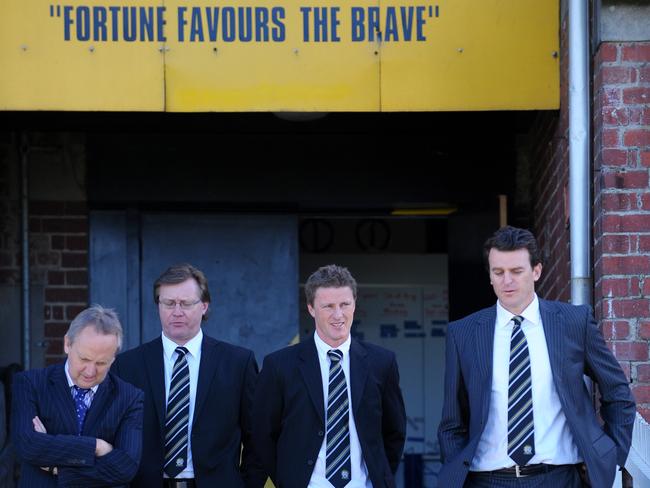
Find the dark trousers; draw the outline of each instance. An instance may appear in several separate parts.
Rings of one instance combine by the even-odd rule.
[[[573,466],[557,467],[550,472],[526,477],[518,478],[506,476],[498,474],[469,473],[463,488],[572,488],[582,488],[583,486],[577,467]]]

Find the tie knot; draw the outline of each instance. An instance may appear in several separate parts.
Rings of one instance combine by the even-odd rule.
[[[521,325],[522,324],[524,319],[522,316],[516,315],[517,316],[513,316],[511,320],[514,322],[516,327]]]
[[[92,389],[87,389],[81,388],[76,385],[73,386],[75,393],[76,394],[74,395],[83,397]]]
[[[342,360],[343,354],[340,350],[336,349],[332,350],[329,350],[327,354],[332,362],[339,362]]]
[[[180,358],[184,356],[189,352],[188,349],[182,346],[178,346],[175,350],[175,352],[177,352]]]

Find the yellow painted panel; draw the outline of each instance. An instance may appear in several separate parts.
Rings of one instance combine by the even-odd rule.
[[[546,109],[559,107],[558,43],[558,0],[440,0],[436,3],[417,3],[422,0],[359,0],[343,4],[336,0],[297,1],[229,0],[70,0],[65,5],[36,0],[0,0],[0,110],[221,111],[352,111]]]
[[[422,42],[395,42],[396,34],[403,40],[404,29],[391,29],[386,40],[388,18],[383,25],[384,38],[381,49],[381,72],[382,110],[425,110],[430,111],[453,110],[559,109],[559,9],[557,0],[487,0],[473,1],[441,0],[433,8],[432,17],[425,11],[422,35],[427,40]],[[403,26],[402,19],[409,20],[408,11],[415,17],[412,7],[418,5],[411,0],[382,0],[382,8],[386,4],[396,7],[397,26]],[[412,38],[416,39],[416,28],[413,26]]]
[[[90,110],[123,111],[159,111],[164,109],[163,57],[160,50],[161,44],[155,41],[145,42],[123,40],[130,31],[123,28],[124,12],[113,15],[108,8],[125,5],[120,1],[89,0],[57,4],[39,0],[0,0],[0,110]],[[149,1],[129,0],[129,6],[137,7],[156,4]],[[113,29],[112,18],[118,18],[117,29]],[[104,24],[93,22],[94,18],[105,19]],[[106,29],[93,29],[92,25],[104,25]],[[112,40],[113,31],[119,36],[117,41]],[[69,36],[69,41],[65,39],[66,25]],[[87,10],[73,7],[84,6]]]
[[[349,24],[349,9],[342,6],[338,0],[319,0],[317,4],[293,1],[272,5],[256,0],[244,0],[216,2],[195,0],[190,8],[170,19],[171,29],[184,34],[173,35],[166,57],[167,104],[170,111],[379,111],[379,55],[376,44],[352,44],[343,41],[345,36],[340,27],[332,33],[332,15],[336,16],[341,26]],[[316,29],[311,30],[308,40],[304,39],[303,18],[313,18],[314,9],[318,9],[319,18],[328,20],[325,31],[317,30],[320,37],[316,41]],[[255,28],[256,18],[268,18],[268,38],[264,36],[265,30]],[[168,3],[168,8],[176,11],[188,2],[174,0]],[[207,9],[212,12],[213,38],[209,35]],[[376,0],[362,0],[360,4],[376,5]],[[250,29],[239,17],[252,20]],[[224,25],[236,28],[224,31]],[[202,23],[203,29],[192,29]],[[301,7],[312,9],[302,12]]]

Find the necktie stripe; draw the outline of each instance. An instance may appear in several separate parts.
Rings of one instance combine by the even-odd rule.
[[[514,423],[518,423],[519,418],[529,406],[528,404],[532,404],[532,399],[528,399],[527,404],[527,405],[522,406],[522,408],[511,416],[509,416],[508,425],[509,430],[510,430],[510,426]]]
[[[349,434],[345,434],[342,438],[338,439],[338,442],[333,442],[331,446],[327,446],[332,452],[336,452],[339,448],[340,447],[344,449],[345,447],[349,445]]]
[[[514,420],[512,426],[508,430],[509,434],[512,434],[512,438],[516,437],[515,432],[519,433],[520,432],[526,433],[529,429],[525,426],[532,421],[532,416],[530,410],[521,416]],[[532,423],[531,426],[532,429]]]
[[[349,459],[349,452],[350,448],[349,444],[344,447],[342,451],[332,460],[328,460],[329,468],[326,469],[326,477],[328,472],[331,474],[337,471],[340,467],[342,463]]]
[[[336,488],[341,488],[348,484],[351,478],[350,446],[349,429],[349,399],[346,379],[342,364],[343,353],[338,350],[329,350],[328,354],[330,361],[327,402],[326,439],[326,479]]]
[[[524,319],[520,316],[516,316],[511,319],[514,324],[511,336],[510,349],[508,397],[508,446],[507,451],[509,456],[518,466],[525,466],[535,454],[534,437],[534,425],[532,395],[532,381],[529,351],[526,336],[521,326]]]
[[[175,403],[178,397],[178,401],[181,402],[185,401],[184,396],[189,398],[189,382],[185,383],[187,384],[180,386],[182,387],[177,388],[173,395],[170,392],[168,404]]]
[[[511,442],[509,442],[509,447],[515,445],[519,446],[528,437],[533,433],[533,419],[531,418],[527,423],[523,425],[521,430],[513,438]]]
[[[165,421],[165,460],[163,468],[165,472],[170,478],[174,478],[187,467],[187,454],[189,427],[189,418],[190,382],[189,367],[186,355],[189,351],[183,347],[177,347],[175,351],[177,355],[173,368],[168,397]]]
[[[528,393],[532,388],[530,375],[521,377],[522,381],[517,386],[513,385],[512,391],[509,396],[509,404],[513,404],[517,403],[521,396]]]
[[[177,377],[177,383],[174,384],[174,386],[169,388],[169,398],[167,401],[167,403],[171,402],[178,393],[180,391],[187,387],[188,389],[190,385],[183,380],[185,380],[185,376],[189,377],[189,369],[188,374],[183,376]]]
[[[331,404],[330,405],[335,403],[340,399],[343,394],[347,394],[347,390],[345,384],[341,383],[340,384],[334,387],[333,391],[330,392],[328,399],[328,404]]]

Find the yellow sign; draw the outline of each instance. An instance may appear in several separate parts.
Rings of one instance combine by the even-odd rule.
[[[413,111],[555,109],[559,107],[559,0],[262,0],[63,0],[0,0],[0,110],[162,111],[179,112],[240,111]]]

